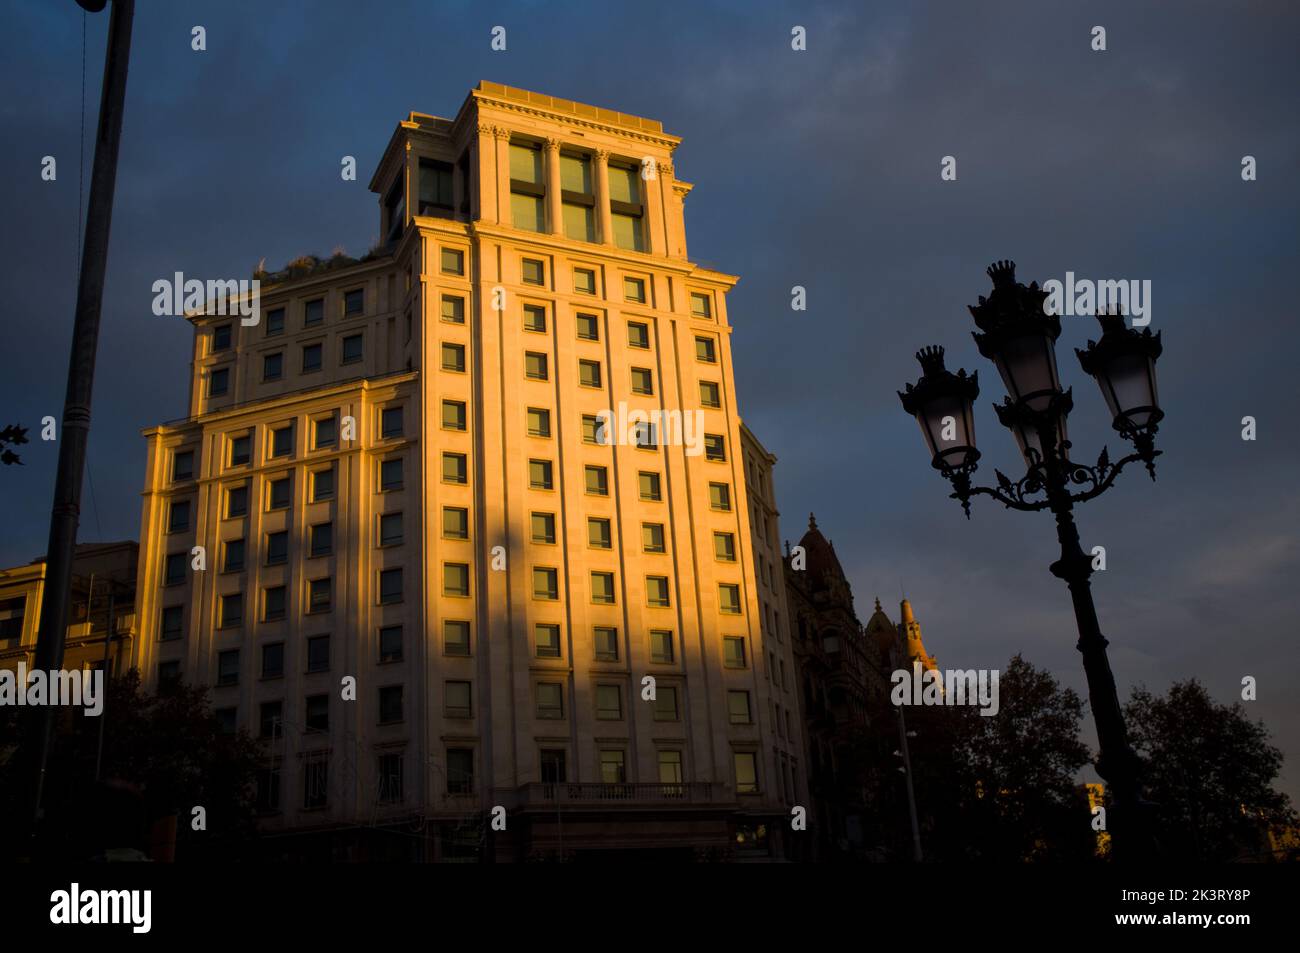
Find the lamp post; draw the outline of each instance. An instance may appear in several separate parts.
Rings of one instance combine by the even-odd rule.
[[[1049,570],[1066,583],[1071,594],[1100,749],[1096,767],[1114,795],[1110,825],[1118,857],[1149,857],[1156,849],[1149,819],[1151,805],[1142,799],[1139,759],[1130,746],[1090,587],[1092,563],[1081,547],[1073,515],[1074,506],[1101,495],[1129,463],[1142,460],[1154,481],[1154,437],[1160,419],[1154,365],[1161,352],[1160,334],[1126,328],[1122,314],[1101,314],[1102,337],[1076,353],[1084,371],[1097,380],[1116,430],[1135,450],[1113,464],[1105,447],[1093,467],[1071,461],[1065,421],[1073,406],[1071,390],[1062,390],[1055,359],[1055,342],[1060,333],[1060,317],[1044,311],[1047,294],[1034,283],[1027,287],[1015,281],[1015,262],[1001,261],[988,268],[994,291],[969,309],[981,333],[973,334],[980,352],[995,363],[1009,396],[994,408],[1001,423],[1012,431],[1028,469],[1015,483],[995,469],[998,488],[971,485],[980,455],[974,437],[973,403],[978,393],[976,375],[944,368],[942,347],[923,348],[917,355],[923,371],[921,379],[899,395],[905,410],[919,421],[933,464],[953,486],[951,497],[959,501],[969,519],[971,497],[987,494],[1013,510],[1052,512],[1062,553]]]

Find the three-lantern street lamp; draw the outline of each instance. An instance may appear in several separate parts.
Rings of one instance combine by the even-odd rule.
[[[971,497],[987,494],[1011,509],[1026,511],[1050,510],[1055,516],[1062,556],[1049,569],[1066,582],[1071,593],[1100,750],[1096,766],[1113,796],[1110,824],[1118,855],[1148,855],[1155,844],[1150,826],[1141,819],[1150,806],[1142,799],[1138,756],[1130,747],[1090,588],[1092,561],[1081,548],[1072,507],[1102,494],[1129,463],[1142,460],[1154,481],[1154,434],[1163,415],[1158,405],[1154,365],[1161,352],[1160,333],[1126,327],[1122,313],[1100,314],[1101,338],[1076,352],[1083,370],[1098,382],[1116,431],[1134,446],[1134,452],[1112,463],[1105,447],[1092,467],[1071,460],[1065,420],[1073,407],[1071,390],[1061,388],[1054,347],[1061,331],[1060,317],[1045,310],[1046,293],[1034,282],[1027,287],[1015,280],[1015,262],[1001,261],[988,268],[994,291],[970,309],[980,333],[973,334],[980,353],[995,363],[1008,395],[995,409],[999,421],[1012,432],[1028,470],[1015,482],[996,470],[997,488],[971,485],[980,455],[976,446],[973,407],[978,391],[977,374],[945,369],[943,347],[924,347],[916,356],[922,367],[922,378],[900,395],[904,409],[918,420],[935,468],[953,485],[952,497],[960,502],[969,519]]]

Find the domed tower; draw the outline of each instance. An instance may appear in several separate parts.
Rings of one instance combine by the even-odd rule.
[[[937,668],[937,660],[926,651],[922,640],[921,627],[915,619],[911,606],[907,599],[903,599],[900,608],[900,615],[904,647],[909,666],[915,661],[920,660],[923,670],[933,670]]]
[[[892,657],[895,651],[901,649],[898,629],[884,612],[878,597],[875,600],[875,609],[865,626],[864,631],[869,643],[874,647],[878,655],[878,663],[882,670],[890,670],[893,665]]]

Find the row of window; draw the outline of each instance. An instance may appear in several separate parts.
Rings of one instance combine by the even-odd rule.
[[[543,260],[524,257],[521,261],[521,280],[525,284],[543,287],[547,285],[546,264]],[[593,295],[598,294],[596,270],[576,266],[573,271],[573,287],[575,292]],[[646,278],[625,275],[623,279],[623,296],[626,301],[643,304],[647,303]],[[691,291],[690,296],[690,309],[693,317],[708,319],[713,317],[712,295],[706,292]]]
[[[365,288],[354,288],[343,291],[340,301],[340,316],[346,319],[362,315],[365,310]],[[323,326],[325,322],[325,296],[303,300],[301,327],[307,329]],[[226,323],[211,326],[209,353],[218,353],[230,350],[233,344],[233,323]],[[286,307],[280,306],[266,310],[262,318],[264,336],[271,337],[282,335],[285,331]]]
[[[361,363],[364,358],[364,334],[358,333],[340,338],[339,366]],[[299,372],[305,374],[322,371],[324,359],[324,341],[301,344]],[[210,399],[229,395],[231,373],[231,366],[213,367],[208,372],[208,386],[207,395]],[[263,355],[262,382],[271,382],[283,379],[285,351],[277,351]]]

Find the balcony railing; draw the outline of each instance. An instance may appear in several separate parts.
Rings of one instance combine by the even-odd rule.
[[[723,801],[722,786],[711,782],[653,783],[545,782],[536,782],[521,786],[519,792],[521,801],[526,804],[548,803],[603,804],[623,805],[693,803],[710,803]]]

